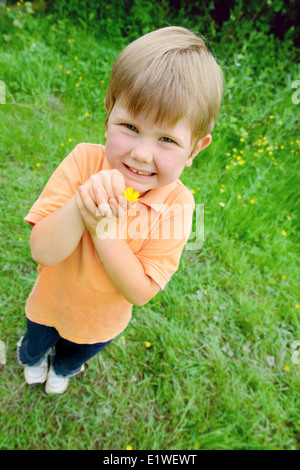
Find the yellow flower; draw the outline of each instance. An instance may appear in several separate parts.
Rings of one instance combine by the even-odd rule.
[[[72,138],[70,138],[69,137],[68,142],[72,142]]]
[[[242,199],[242,196],[241,195],[237,195],[237,196],[238,199]]]
[[[76,56],[75,55],[74,60],[78,60],[78,57]]]
[[[280,276],[283,278],[281,279],[286,279],[286,276],[284,275]]]
[[[243,165],[245,162],[245,160],[241,160],[237,163],[240,165]]]
[[[237,152],[237,149],[235,148],[233,148],[233,152]]]
[[[228,169],[231,167],[228,165],[226,165],[225,168]]]
[[[63,67],[63,65],[59,65],[59,68],[62,69]]]
[[[64,143],[60,143],[60,146],[63,147],[64,145]]]
[[[22,241],[22,238],[20,237],[19,236],[18,241]]]
[[[148,340],[145,344],[146,348],[150,348],[151,344]]]
[[[289,215],[287,215],[287,219],[290,220],[291,220],[291,216]]]
[[[128,187],[126,191],[126,188],[123,193],[124,197],[125,195],[127,199],[129,201],[137,201],[140,195],[138,191],[134,191],[132,187]]]
[[[132,446],[131,445],[127,445],[126,450],[133,450]]]
[[[85,112],[85,115],[88,116],[91,114],[89,112]]]
[[[76,87],[79,87],[81,85],[78,83],[76,83]]]
[[[244,138],[240,138],[240,142],[244,142]]]
[[[252,204],[254,204],[256,201],[256,199],[251,199],[250,202]]]
[[[195,190],[193,189],[191,189],[191,193],[194,194],[195,194]]]
[[[299,304],[295,304],[295,308],[299,309]]]
[[[69,74],[71,73],[70,70],[67,70],[66,73]]]
[[[285,236],[287,235],[286,231],[283,230],[281,233],[284,237]]]
[[[290,370],[290,367],[287,365],[285,365],[284,368],[287,372],[288,371]]]

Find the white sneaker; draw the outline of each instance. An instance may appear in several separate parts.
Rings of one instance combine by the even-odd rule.
[[[56,374],[51,364],[48,374],[45,390],[47,394],[51,393],[60,394],[64,393],[68,386],[69,378],[68,376],[64,376],[56,375]]]
[[[51,393],[60,394],[64,393],[68,386],[70,376],[65,376],[57,375],[51,365],[49,369],[45,390],[47,394]],[[81,372],[85,370],[85,365],[84,363],[76,373],[72,374],[72,376],[76,375]]]
[[[48,356],[46,356],[40,365],[36,366],[25,366],[24,371],[24,375],[26,383],[32,385],[38,385],[43,383],[46,381],[48,370]]]

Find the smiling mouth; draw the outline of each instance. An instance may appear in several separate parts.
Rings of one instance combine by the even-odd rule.
[[[128,171],[129,170],[131,173],[136,174],[142,176],[153,176],[157,174],[153,172],[141,171],[143,170],[138,170],[125,164],[124,165]]]

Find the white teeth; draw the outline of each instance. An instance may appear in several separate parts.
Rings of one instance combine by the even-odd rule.
[[[138,171],[130,167],[129,167],[132,172],[142,175],[152,175],[152,172],[150,172]]]

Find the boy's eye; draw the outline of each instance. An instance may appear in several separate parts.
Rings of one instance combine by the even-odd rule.
[[[138,132],[137,128],[133,125],[126,123],[122,124],[128,129],[135,132]]]
[[[163,142],[171,143],[175,143],[174,140],[171,139],[167,137],[162,137],[161,140],[165,141]]]

